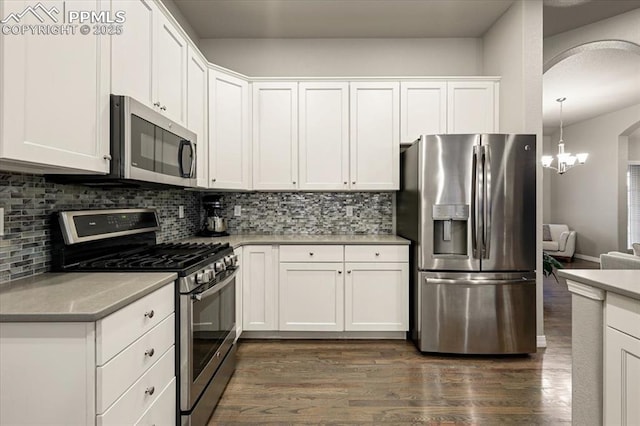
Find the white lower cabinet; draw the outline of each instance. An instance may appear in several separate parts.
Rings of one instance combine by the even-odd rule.
[[[236,342],[242,333],[243,329],[242,325],[243,323],[243,256],[242,258],[243,248],[239,247],[234,249],[234,253],[237,257],[237,262],[240,266],[237,270],[235,283],[236,297]]]
[[[636,426],[640,424],[640,301],[607,292],[606,311],[606,321],[604,363],[604,425],[612,425]]]
[[[408,263],[345,263],[345,331],[408,331]]]
[[[0,424],[92,424],[103,425],[142,424],[175,425],[175,342],[174,287],[172,283],[113,313],[97,322],[0,323]]]
[[[312,263],[280,263],[279,288],[279,329],[283,331],[342,331],[344,326],[344,313],[343,304],[344,292],[343,263],[331,263],[316,262]]]
[[[243,261],[241,265],[243,276],[243,322],[242,329],[248,331],[266,331],[277,330],[278,326],[277,319],[277,281],[276,274],[277,250],[270,246],[264,245],[250,246],[243,246]]]

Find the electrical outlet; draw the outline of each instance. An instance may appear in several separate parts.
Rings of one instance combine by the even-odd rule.
[[[183,219],[185,217],[184,210],[184,206],[182,205],[180,205],[178,211],[178,217],[179,219]]]
[[[346,216],[349,217],[353,216],[354,211],[354,207],[352,206],[347,206],[346,209]]]
[[[239,217],[241,216],[241,205],[238,205],[234,206],[234,216]]]
[[[4,236],[4,208],[0,208],[0,236]]]

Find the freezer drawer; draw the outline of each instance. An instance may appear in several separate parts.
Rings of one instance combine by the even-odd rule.
[[[441,278],[438,274],[420,273],[421,291],[421,326],[417,344],[419,349],[424,352],[454,353],[461,354],[511,354],[536,352],[536,298],[535,279],[531,277],[512,277],[505,279],[491,279],[486,276],[480,278],[470,277],[471,274],[454,278]]]

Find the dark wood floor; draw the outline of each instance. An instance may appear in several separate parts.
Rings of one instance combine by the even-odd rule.
[[[237,368],[209,424],[467,424],[568,424],[571,420],[571,299],[563,279],[558,282],[549,277],[544,284],[546,348],[533,355],[512,357],[448,357],[421,355],[409,341],[242,341],[239,347]],[[592,268],[598,265],[580,260],[566,266],[573,268]]]

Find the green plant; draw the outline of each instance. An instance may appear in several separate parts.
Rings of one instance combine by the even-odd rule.
[[[554,268],[559,269],[563,269],[563,265],[557,260],[548,254],[543,252],[543,272],[545,277],[548,277],[549,275],[553,275],[557,282],[558,280],[556,274],[555,276]]]

